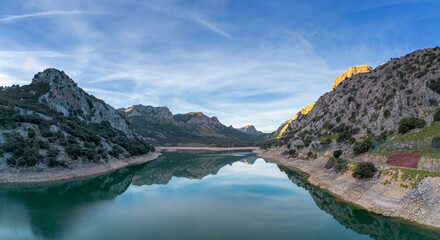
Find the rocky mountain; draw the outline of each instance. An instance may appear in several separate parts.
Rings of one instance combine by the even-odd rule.
[[[259,131],[255,128],[256,127],[252,125],[248,125],[241,128],[236,129],[244,133],[252,135],[264,135],[264,133],[260,131]]]
[[[337,76],[331,88],[331,91],[344,80],[355,75],[360,73],[364,73],[369,71],[373,69],[370,66],[366,65],[358,65],[360,66],[355,66],[351,67],[343,73]],[[297,113],[295,114],[293,118],[283,123],[272,136],[272,138],[276,138],[277,139],[281,138],[282,134],[286,131],[288,127],[292,122],[293,121],[297,119],[300,114],[302,115],[306,115],[311,111],[314,106],[316,102],[313,102],[302,109]]]
[[[169,144],[173,145],[180,144],[234,144],[235,146],[248,145],[252,145],[256,142],[264,140],[260,135],[249,135],[233,128],[226,127],[215,117],[209,117],[200,112],[194,112],[183,114],[178,114],[174,115],[165,107],[157,107],[138,105],[123,109],[119,109],[120,112],[124,113],[129,120],[136,132],[148,139],[155,145],[164,145]]]
[[[384,139],[393,134],[397,133],[400,127],[411,129],[428,125],[433,121],[433,113],[439,107],[440,95],[440,47],[419,50],[399,58],[393,58],[388,62],[370,70],[368,66],[360,68],[353,68],[339,77],[334,84],[335,88],[318,99],[311,110],[305,114],[300,112],[295,120],[281,126],[285,131],[280,134],[279,138],[282,143],[294,146],[304,147],[307,151],[325,145],[352,146],[352,144],[365,138],[376,139]],[[341,81],[345,76],[349,77]]]
[[[0,87],[0,169],[5,169],[13,167],[35,167],[39,168],[60,166],[67,167],[73,167],[88,162],[100,162],[112,159],[119,159],[144,154],[155,149],[134,133],[129,123],[124,116],[103,101],[87,93],[83,90],[63,72],[55,69],[47,69],[44,71],[36,74],[29,85],[5,87]]]

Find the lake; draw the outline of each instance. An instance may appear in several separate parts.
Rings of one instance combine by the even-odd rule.
[[[90,179],[48,186],[32,187],[0,187],[0,239],[177,239],[438,239],[440,232],[415,226],[403,221],[382,217],[354,207],[307,183],[303,174],[280,167],[273,163],[268,163],[249,152],[174,152],[165,154],[158,159],[148,163],[119,170],[106,175]]]

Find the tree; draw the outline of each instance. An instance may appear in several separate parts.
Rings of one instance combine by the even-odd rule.
[[[355,178],[361,179],[365,179],[372,178],[375,174],[377,172],[377,168],[375,167],[373,163],[369,162],[362,162],[358,164],[354,170],[352,176]]]
[[[342,154],[342,150],[336,150],[333,152],[333,156],[336,158],[339,158]]]
[[[353,146],[353,151],[355,155],[358,155],[367,152],[371,149],[373,148],[373,143],[369,140],[365,140],[364,142],[355,144],[354,148]]]
[[[426,123],[423,119],[419,119],[414,117],[410,117],[408,118],[404,118],[400,120],[398,130],[399,133],[404,134],[408,132],[413,129],[418,128],[423,128],[426,124]]]

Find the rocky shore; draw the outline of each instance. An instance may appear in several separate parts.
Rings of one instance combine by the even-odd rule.
[[[47,184],[87,178],[96,176],[111,172],[118,169],[133,165],[137,165],[151,161],[162,155],[160,152],[151,152],[146,155],[119,160],[112,160],[102,163],[91,163],[83,164],[79,166],[70,168],[65,168],[59,167],[55,168],[33,169],[7,169],[0,172],[0,186],[15,185],[26,185]]]
[[[257,156],[261,157],[268,161],[273,162],[285,167],[303,172],[309,175],[308,182],[337,196],[342,200],[359,206],[371,212],[385,216],[399,218],[418,224],[430,227],[440,228],[440,186],[440,177],[433,178],[429,177],[425,178],[414,188],[405,188],[398,182],[387,184],[388,175],[377,175],[369,180],[361,180],[353,178],[351,169],[344,173],[337,173],[330,169],[326,169],[324,166],[328,159],[327,153],[314,159],[296,159],[281,155],[281,151],[275,150],[254,150]]]

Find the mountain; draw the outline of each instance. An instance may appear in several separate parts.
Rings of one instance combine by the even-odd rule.
[[[47,69],[36,74],[29,85],[5,87],[0,87],[0,169],[5,169],[13,167],[52,167],[56,166],[71,167],[77,166],[87,162],[100,162],[112,159],[123,159],[127,157],[145,154],[154,149],[134,133],[130,124],[124,116],[103,101],[87,93],[83,90],[63,72],[55,69]]]
[[[370,70],[368,66],[350,70],[335,81],[334,89],[320,97],[308,113],[298,113],[296,119],[286,124],[279,127],[286,130],[280,134],[279,139],[282,143],[301,147],[305,146],[307,151],[317,148],[323,145],[340,146],[351,146],[357,141],[364,139],[386,139],[391,135],[404,133],[412,129],[430,125],[433,120],[434,111],[439,107],[440,95],[440,47],[418,50],[400,58],[393,58],[388,62]],[[368,70],[362,74],[360,70]],[[344,76],[349,77],[343,80]]]
[[[366,65],[358,65],[360,66],[355,66],[351,67],[343,73],[337,76],[331,88],[331,92],[338,85],[343,81],[348,78],[360,73],[364,73],[369,71],[373,69],[370,66]],[[275,132],[272,136],[272,138],[280,139],[283,134],[291,123],[293,121],[297,119],[300,114],[302,115],[306,115],[311,111],[314,106],[316,102],[313,102],[302,109],[297,113],[295,114],[293,118],[284,122]]]
[[[119,109],[129,120],[135,132],[148,139],[151,143],[158,145],[195,144],[205,144],[209,145],[214,144],[233,144],[237,146],[252,145],[257,142],[265,139],[259,135],[249,135],[233,128],[227,127],[220,122],[216,117],[209,117],[200,112],[194,112],[183,114],[178,114],[174,115],[165,107],[156,107],[139,105],[135,105],[125,109]]]
[[[260,131],[259,131],[252,125],[248,125],[241,128],[236,129],[244,133],[252,135],[264,135],[264,133]]]

